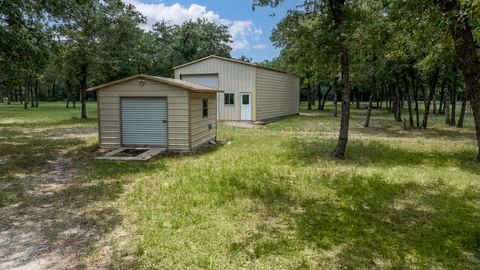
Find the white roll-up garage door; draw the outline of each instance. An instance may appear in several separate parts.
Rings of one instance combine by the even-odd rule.
[[[128,146],[167,146],[168,128],[167,102],[165,98],[122,98],[121,106],[122,110],[122,131],[123,145]]]
[[[215,89],[219,89],[219,84],[218,75],[214,74],[208,74],[190,75],[186,75],[182,74],[180,79],[190,82],[210,87]]]

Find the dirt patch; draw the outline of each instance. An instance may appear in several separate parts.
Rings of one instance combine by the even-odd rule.
[[[222,123],[227,126],[242,128],[260,128],[264,126],[265,125],[258,125],[252,122],[248,121],[223,121]]]
[[[99,206],[94,198],[89,198],[89,189],[94,188],[99,180],[89,183],[82,182],[78,175],[78,171],[83,165],[67,157],[66,152],[61,152],[54,160],[50,160],[40,171],[35,173],[29,172],[18,176],[18,180],[23,182],[27,187],[27,198],[24,202],[0,208],[0,269],[20,269],[25,270],[36,269],[92,269],[92,262],[88,262],[88,257],[94,246],[107,236],[116,224],[120,224],[122,219],[116,208],[112,207]],[[95,269],[99,269],[108,262],[108,258],[102,258],[101,262],[97,261],[93,264]]]
[[[57,140],[70,139],[81,138],[85,138],[90,136],[96,132],[96,129],[92,128],[69,128],[65,129],[61,129],[61,132],[53,131],[49,139]]]
[[[67,246],[60,249],[55,248],[50,234],[52,229],[55,229],[58,218],[62,218],[58,214],[52,200],[47,199],[64,188],[65,183],[74,180],[73,171],[66,170],[69,161],[62,153],[56,160],[50,161],[41,173],[37,175],[25,175],[23,180],[30,188],[27,192],[31,198],[29,206],[15,205],[8,207],[0,208],[0,216],[9,218],[3,219],[0,224],[0,269],[50,269],[67,268],[69,264],[65,261],[71,251]],[[70,238],[86,233],[79,227],[74,227],[65,229],[65,238]]]
[[[13,118],[3,118],[5,119],[0,119],[0,124],[12,124],[16,122],[17,121]]]
[[[322,115],[323,111],[317,111],[311,110],[313,111],[310,111],[299,113],[300,116],[305,116],[309,117]]]

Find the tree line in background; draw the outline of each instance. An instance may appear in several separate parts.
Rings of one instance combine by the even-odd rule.
[[[140,27],[146,22],[144,16],[136,11],[134,6],[125,4],[119,0],[66,0],[46,1],[24,0],[0,1],[0,101],[8,103],[17,102],[23,103],[24,107],[38,107],[39,100],[66,100],[67,108],[77,100],[81,102],[81,117],[86,118],[86,87],[107,82],[132,75],[142,73],[170,77],[174,66],[213,54],[230,58],[231,38],[226,27],[204,20],[188,21],[180,25],[170,25],[165,22],[156,23],[148,32]]]
[[[327,98],[333,100],[335,116],[340,115],[340,132],[334,155],[344,158],[348,138],[351,103],[359,109],[361,101],[368,101],[364,126],[369,128],[371,111],[376,107],[388,109],[397,121],[405,120],[405,127],[427,129],[428,118],[432,113],[445,115],[447,125],[462,127],[467,106],[474,116],[480,158],[480,63],[478,51],[480,47],[480,0],[305,0],[296,9],[290,10],[273,31],[271,39],[282,50],[279,57],[261,64],[291,72],[301,78],[309,110],[318,101],[318,108],[322,109]],[[230,58],[231,38],[226,27],[203,20],[185,22],[181,25],[170,25],[165,22],[156,23],[149,32],[141,29],[146,19],[132,7],[119,0],[60,0],[56,1],[10,0],[0,2],[0,101],[24,103],[25,108],[38,106],[38,100],[67,100],[67,105],[80,99],[83,119],[87,117],[85,107],[86,87],[141,73],[170,77],[174,66],[213,54]],[[253,6],[279,6],[284,0],[253,0]],[[460,101],[460,113],[457,121],[457,105]],[[402,110],[406,106],[408,116],[402,115]],[[253,61],[243,56],[240,60]],[[419,109],[423,102],[423,112]]]
[[[302,78],[309,110],[318,98],[318,108],[322,109],[327,95],[334,100],[334,116],[337,116],[337,101],[341,102],[341,122],[339,138],[333,154],[343,159],[348,139],[351,102],[359,109],[361,100],[369,100],[364,126],[369,128],[371,111],[374,106],[389,109],[396,121],[402,121],[402,108],[407,107],[408,116],[403,116],[408,128],[427,128],[430,113],[445,115],[447,125],[462,127],[465,113],[468,106],[474,117],[479,150],[477,158],[480,162],[480,63],[479,59],[480,39],[480,1],[471,0],[305,0],[302,5],[288,12],[287,16],[278,24],[271,37],[276,46],[282,48],[281,55],[266,64],[294,73]],[[254,0],[254,6],[279,6],[284,0]],[[458,122],[456,118],[457,102],[461,103]],[[419,109],[420,101],[424,106],[423,116]]]

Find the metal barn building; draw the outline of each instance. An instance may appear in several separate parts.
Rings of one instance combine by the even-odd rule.
[[[97,91],[98,128],[100,147],[105,148],[134,147],[164,147],[171,151],[182,152],[189,152],[212,140],[216,139],[217,122],[216,117],[216,96],[220,90],[201,85],[179,80],[145,75],[137,75],[88,89],[87,91]]]
[[[298,78],[281,71],[257,65],[232,59],[215,56],[209,56],[198,60],[178,66],[174,68],[175,78],[190,82],[207,86],[216,89],[221,89],[226,92],[217,94],[218,120],[242,120],[249,121],[266,120],[299,113],[299,90],[300,84]]]

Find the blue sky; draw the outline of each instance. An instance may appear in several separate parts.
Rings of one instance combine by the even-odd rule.
[[[278,56],[279,50],[275,48],[270,40],[270,36],[277,23],[283,18],[287,10],[295,7],[302,0],[287,0],[281,6],[276,8],[262,7],[257,7],[255,11],[252,10],[252,0],[140,0],[122,0],[126,3],[134,4],[137,9],[147,17],[148,23],[142,27],[146,29],[159,20],[166,20],[173,24],[177,24],[190,19],[205,18],[216,23],[227,25],[234,41],[232,45],[232,56],[237,57],[244,55],[258,62]]]

